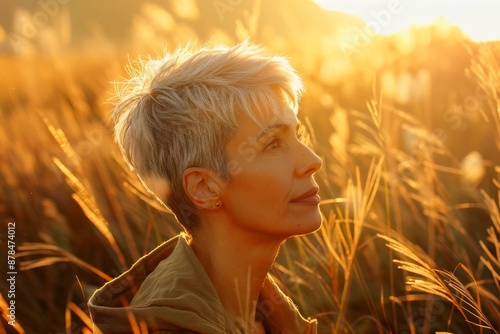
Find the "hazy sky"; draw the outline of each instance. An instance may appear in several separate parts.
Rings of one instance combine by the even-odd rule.
[[[492,40],[500,40],[500,0],[313,0],[325,9],[341,11],[357,15],[364,20],[367,24],[371,24],[375,27],[380,26],[380,33],[393,33],[401,30],[412,24],[424,25],[432,22],[441,16],[451,23],[460,26],[464,32],[472,38],[479,41]],[[389,13],[390,15],[383,15]]]

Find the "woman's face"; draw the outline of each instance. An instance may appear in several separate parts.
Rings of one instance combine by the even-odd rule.
[[[312,175],[322,166],[322,160],[298,139],[297,132],[298,125],[295,114],[290,110],[285,110],[279,115],[271,115],[263,116],[262,125],[257,124],[247,116],[240,116],[239,130],[227,146],[227,151],[231,175],[230,180],[221,193],[221,201],[225,212],[231,222],[250,232],[286,238],[293,235],[309,233],[318,229],[322,223],[317,192],[318,187]]]

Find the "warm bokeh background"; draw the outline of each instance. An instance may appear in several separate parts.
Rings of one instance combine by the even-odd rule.
[[[305,315],[319,318],[321,333],[433,333],[440,330],[458,333],[496,333],[493,328],[500,328],[500,216],[498,212],[500,176],[500,43],[472,41],[461,29],[441,19],[428,26],[413,27],[392,35],[376,35],[377,25],[388,29],[404,12],[406,3],[384,20],[381,13],[390,13],[386,4],[381,4],[372,19],[361,20],[353,15],[325,10],[310,0],[193,0],[175,1],[19,0],[0,3],[0,213],[2,254],[7,254],[7,224],[16,221],[16,328],[7,324],[8,287],[2,276],[0,306],[3,316],[0,333],[88,333],[90,325],[85,302],[94,289],[130,266],[140,256],[180,230],[170,213],[153,201],[121,159],[107,118],[112,107],[113,82],[126,75],[124,68],[130,58],[154,56],[189,41],[232,44],[247,38],[287,56],[302,76],[307,88],[299,116],[308,127],[310,143],[326,162],[317,179],[321,187],[324,227],[313,235],[288,241],[272,271]],[[7,272],[7,255],[0,260],[2,275]],[[476,15],[477,26],[493,30]],[[404,271],[392,260],[407,260]]]

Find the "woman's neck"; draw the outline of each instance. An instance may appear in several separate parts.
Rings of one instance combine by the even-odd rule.
[[[263,326],[255,321],[256,310],[260,292],[268,272],[274,261],[280,245],[284,241],[277,238],[272,238],[243,231],[237,228],[217,228],[217,222],[210,225],[216,228],[204,228],[196,231],[191,242],[191,246],[202,264],[217,292],[222,304],[232,321],[247,327],[248,333],[263,333]]]

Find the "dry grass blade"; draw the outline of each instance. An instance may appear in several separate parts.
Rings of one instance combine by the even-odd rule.
[[[477,298],[477,302],[473,297],[467,288],[453,273],[447,271],[441,270],[435,270],[443,276],[446,283],[451,289],[456,302],[460,305],[461,309],[468,313],[473,317],[480,321],[478,322],[471,321],[466,319],[471,324],[481,327],[491,329],[496,332],[486,316],[482,313],[479,296],[478,294]],[[482,325],[483,321],[486,325]]]
[[[77,315],[80,320],[89,328],[93,328],[92,321],[90,317],[74,303],[72,302],[70,302],[68,306],[68,309]]]
[[[427,269],[427,270],[431,270],[431,266],[434,266],[434,261],[429,257],[421,250],[414,247],[411,249],[400,242],[394,239],[387,236],[381,234],[377,234],[378,237],[383,239],[389,243],[385,245],[394,251],[407,257],[418,263],[421,266]],[[418,256],[414,253],[418,252],[419,254]],[[411,243],[406,243],[409,245]]]
[[[50,122],[48,117],[44,113],[40,112],[39,114],[46,126],[65,154],[74,166],[80,166],[81,159],[75,151],[71,145],[68,139],[62,130],[57,128]]]
[[[481,246],[486,255],[486,258],[482,256],[480,258],[482,262],[490,271],[497,289],[500,293],[500,241],[498,237],[500,233],[500,212],[496,202],[483,190],[481,190],[485,205],[493,224],[494,225],[487,229],[488,238],[487,239],[494,248],[494,255],[486,245],[484,241],[480,241]],[[498,193],[498,205],[500,205],[500,190]]]
[[[335,256],[339,258],[345,272],[344,283],[339,308],[339,314],[333,331],[337,333],[340,329],[347,310],[347,300],[351,286],[351,279],[357,273],[355,266],[356,256],[367,215],[370,210],[379,188],[384,157],[385,156],[381,156],[378,161],[372,160],[369,168],[364,187],[355,186],[351,180],[348,181],[347,192],[349,200],[346,205],[344,214],[338,214],[343,217],[345,222],[352,222],[352,229],[348,225],[345,229],[340,228],[341,224],[336,224],[337,230],[333,235],[334,244],[339,247],[331,247],[333,254],[339,254]],[[360,170],[356,167],[356,181],[357,185],[362,185]],[[353,219],[350,218],[350,208],[353,212]]]
[[[377,235],[388,242],[387,247],[397,252],[401,255],[411,259],[416,262],[403,261],[401,260],[394,260],[398,265],[399,269],[415,274],[419,278],[409,277],[406,283],[413,289],[419,291],[428,293],[443,298],[452,304],[460,313],[467,322],[478,327],[490,329],[497,333],[484,313],[482,312],[479,293],[475,300],[465,285],[452,273],[445,270],[434,269],[411,250],[401,243],[389,237],[382,235]],[[464,266],[459,266],[473,279],[472,273]],[[476,321],[468,320],[471,315]]]
[[[24,261],[20,262],[20,270],[27,270],[50,265],[60,262],[70,262],[97,275],[106,281],[111,280],[111,277],[100,270],[75,256],[63,249],[57,246],[41,243],[23,243],[18,249],[17,259],[32,256],[42,256],[40,259]]]
[[[493,138],[494,139],[498,150],[500,150],[500,78],[499,63],[500,59],[498,55],[498,44],[485,44],[478,49],[478,56],[472,59],[472,63],[470,67],[467,71],[468,75],[475,81],[482,90],[481,94],[486,98],[488,106],[487,113],[482,112],[483,117],[491,124],[495,131]]]
[[[485,204],[489,214],[493,222],[493,226],[496,230],[496,231],[500,233],[500,213],[498,205],[500,205],[500,190],[499,188],[498,195],[498,204],[496,203],[494,199],[489,196],[484,190],[481,190],[481,193],[484,199]],[[496,254],[500,257],[500,252]]]
[[[127,267],[125,259],[105,219],[98,208],[93,198],[82,183],[78,179],[58,158],[54,158],[53,161],[65,176],[67,182],[75,192],[72,196],[74,200],[78,203],[88,218],[106,239],[116,255],[120,263],[125,267]]]
[[[142,321],[138,323],[136,318],[135,317],[132,313],[128,313],[128,319],[132,330],[132,334],[148,334],[148,332],[147,325]]]

